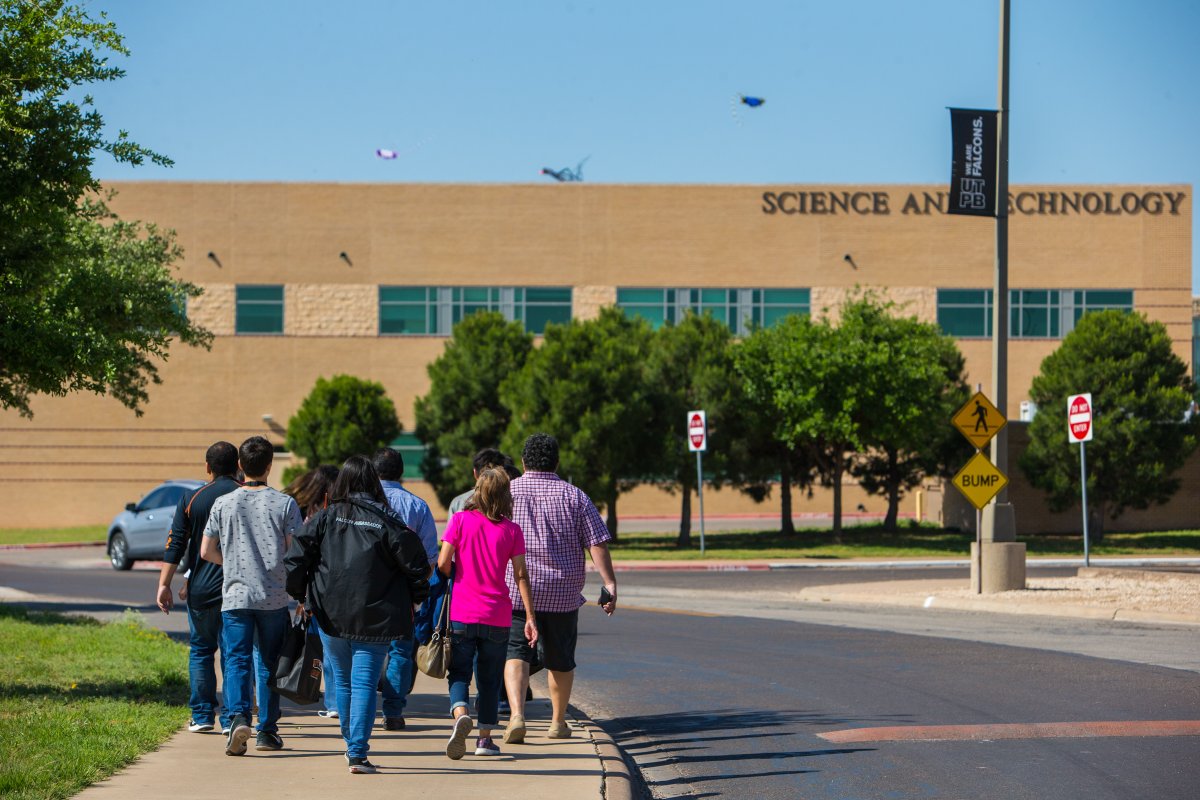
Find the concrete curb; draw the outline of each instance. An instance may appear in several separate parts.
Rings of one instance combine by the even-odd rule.
[[[800,592],[801,599],[810,602],[833,603],[874,606],[895,606],[925,609],[937,609],[1020,615],[1078,618],[1160,624],[1200,626],[1200,614],[1176,614],[1165,612],[1149,612],[1132,609],[1104,608],[1067,604],[1046,606],[1025,602],[1007,602],[1002,600],[943,597],[933,593],[923,598],[914,596],[891,596],[879,594],[839,593],[827,587],[817,587]]]
[[[41,543],[0,544],[0,551],[5,550],[42,549],[67,548],[94,547],[104,547],[107,543],[103,541],[90,541],[88,542]]]
[[[587,733],[593,744],[602,769],[600,795],[605,800],[635,800],[643,795],[634,786],[640,782],[634,776],[623,752],[613,739],[589,717],[574,705],[568,705],[568,712],[576,725]]]

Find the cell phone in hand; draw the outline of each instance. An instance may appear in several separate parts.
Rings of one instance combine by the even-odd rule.
[[[598,603],[599,606],[604,606],[611,602],[613,599],[612,595],[606,587],[602,587]]]

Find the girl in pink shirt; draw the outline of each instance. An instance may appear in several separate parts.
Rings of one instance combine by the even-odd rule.
[[[524,555],[524,537],[520,527],[511,521],[512,505],[508,474],[501,468],[489,468],[479,475],[473,497],[464,511],[453,516],[444,534],[437,567],[444,575],[454,574],[449,613],[451,625],[451,663],[447,674],[454,726],[446,748],[448,758],[462,759],[473,723],[468,713],[468,698],[472,669],[475,665],[480,728],[475,755],[487,756],[501,754],[491,738],[491,730],[498,725],[498,706],[512,620],[512,604],[505,581],[506,567],[511,563],[522,601],[527,609],[534,608]],[[532,647],[537,641],[536,622],[532,610],[525,621],[523,635]]]

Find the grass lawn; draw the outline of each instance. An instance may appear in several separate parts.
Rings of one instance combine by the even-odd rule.
[[[967,557],[974,534],[945,531],[939,527],[900,524],[896,533],[885,533],[879,524],[843,528],[842,544],[834,544],[830,529],[802,529],[787,537],[778,531],[715,532],[706,535],[706,554],[700,556],[698,531],[693,530],[691,548],[677,549],[675,534],[621,532],[618,542],[609,547],[614,560],[696,560],[817,558],[834,560],[852,558]],[[1102,542],[1091,544],[1090,553],[1095,556],[1117,556],[1200,555],[1200,530],[1144,533],[1108,533]],[[1081,536],[1045,536],[1023,538],[1030,556],[1083,556]]]
[[[74,527],[51,529],[0,529],[0,545],[13,544],[79,542],[105,542],[108,528],[104,525]]]
[[[0,796],[8,800],[70,797],[88,785],[110,775],[173,735],[187,718],[188,685],[186,647],[145,626],[133,611],[113,623],[101,624],[92,619],[26,611],[22,608],[0,604],[0,723]]]

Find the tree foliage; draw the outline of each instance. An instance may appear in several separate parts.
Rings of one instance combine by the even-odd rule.
[[[393,402],[387,397],[381,384],[347,375],[337,375],[329,379],[319,378],[314,387],[288,422],[286,440],[289,450],[304,458],[308,470],[325,463],[340,464],[351,455],[368,455],[393,441],[402,431]]]
[[[767,329],[759,328],[734,346],[735,381],[739,384],[742,401],[741,425],[743,454],[741,460],[757,472],[758,480],[748,480],[747,490],[757,501],[769,493],[773,476],[779,475],[781,533],[795,534],[792,503],[792,486],[810,491],[815,475],[815,458],[812,449],[805,443],[795,444],[776,407],[777,351],[781,341],[781,332],[773,328]]]
[[[740,429],[740,384],[733,379],[732,333],[727,325],[707,313],[702,316],[689,313],[677,324],[667,323],[653,335],[645,372],[654,412],[651,429],[657,432],[655,439],[661,449],[656,458],[660,486],[671,492],[679,491],[682,497],[678,546],[690,546],[691,516],[691,494],[697,486],[696,457],[687,444],[686,413],[697,408],[705,410],[709,436],[703,463],[709,476],[708,483],[714,487],[739,480]]]
[[[1019,464],[1031,483],[1045,492],[1050,507],[1061,512],[1079,501],[1080,447],[1067,441],[1067,396],[1090,391],[1092,395],[1094,439],[1087,444],[1087,474],[1090,529],[1101,537],[1105,517],[1115,519],[1127,508],[1142,509],[1167,502],[1181,485],[1175,474],[1196,447],[1200,418],[1183,419],[1196,389],[1185,364],[1172,350],[1170,335],[1161,323],[1147,321],[1143,315],[1116,311],[1086,313],[1059,347],[1042,362],[1040,373],[1033,381],[1031,395],[1039,410],[1029,427],[1030,443]]]
[[[415,402],[416,436],[428,447],[421,466],[426,479],[433,487],[441,504],[448,506],[452,498],[470,485],[473,455],[484,447],[499,447],[512,415],[501,401],[499,387],[505,378],[521,369],[532,348],[532,338],[519,322],[507,322],[499,312],[474,313],[456,325],[444,351],[427,369],[430,380],[429,392]]]
[[[128,55],[112,22],[92,20],[82,8],[56,0],[0,0],[0,405],[30,416],[30,394],[62,395],[79,389],[110,394],[139,413],[147,397],[146,386],[160,381],[153,358],[166,358],[172,337],[190,345],[208,346],[212,335],[186,320],[186,300],[201,294],[197,286],[175,280],[170,267],[180,254],[172,232],[117,219],[108,209],[90,170],[97,150],[121,162],[170,164],[169,160],[131,141],[122,129],[113,140],[105,137],[103,119],[86,95],[79,103],[72,99],[77,87],[119,79],[124,72],[108,63],[108,54]]]
[[[654,463],[659,450],[646,445],[655,441],[652,425],[653,405],[644,369],[653,333],[643,320],[627,318],[619,309],[605,308],[597,319],[547,326],[543,344],[531,352],[523,368],[501,385],[501,400],[513,413],[504,441],[504,448],[518,454],[526,436],[541,431],[554,435],[560,443],[560,471],[607,511],[607,525],[615,536],[618,524],[617,497],[660,466]]]
[[[842,337],[858,344],[863,361],[856,380],[865,387],[858,411],[859,438],[863,448],[852,461],[851,471],[868,493],[884,495],[889,503],[883,529],[893,532],[897,526],[899,499],[927,476],[948,476],[972,454],[970,446],[948,423],[951,416],[968,399],[969,391],[963,376],[966,362],[952,339],[944,335],[936,325],[898,314],[896,305],[867,294],[844,305],[839,325]]]

